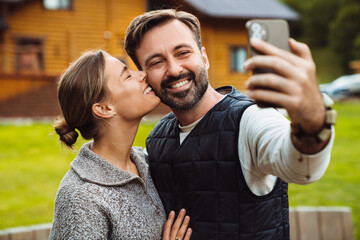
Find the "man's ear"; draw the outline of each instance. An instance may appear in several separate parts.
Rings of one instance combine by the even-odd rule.
[[[205,47],[202,47],[201,50],[202,57],[205,65],[207,69],[208,70],[210,66],[209,59],[208,61],[208,56],[207,56]]]
[[[95,117],[104,118],[102,119],[107,119],[111,118],[116,115],[113,105],[111,105],[104,103],[94,103],[92,106],[92,111]]]

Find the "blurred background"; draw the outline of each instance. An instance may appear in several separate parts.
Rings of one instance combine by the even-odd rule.
[[[202,39],[210,61],[209,77],[213,88],[231,84],[240,90],[244,90],[244,84],[251,74],[243,70],[243,63],[248,58],[247,37],[245,26],[246,21],[253,18],[279,18],[289,21],[292,37],[309,45],[317,66],[317,77],[321,90],[328,93],[336,102],[335,106],[339,115],[336,127],[336,139],[330,166],[324,177],[317,183],[306,186],[289,186],[290,206],[308,205],[315,206],[348,206],[352,207],[355,235],[355,239],[360,239],[360,208],[358,203],[360,199],[360,78],[360,0],[180,0],[0,0],[0,229],[51,222],[55,195],[61,179],[69,168],[69,164],[76,154],[60,146],[53,132],[52,122],[59,113],[56,94],[56,83],[63,70],[85,50],[102,48],[134,69],[135,66],[125,52],[123,46],[126,28],[134,17],[148,10],[171,7],[191,12],[201,20]],[[144,147],[146,137],[158,119],[170,110],[161,104],[142,122],[135,145]],[[80,140],[78,146],[85,142]]]

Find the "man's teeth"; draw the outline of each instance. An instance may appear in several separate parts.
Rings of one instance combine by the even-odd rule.
[[[184,81],[178,83],[171,86],[170,87],[174,89],[175,88],[181,87],[182,86],[188,83],[189,81],[188,80],[184,80]]]
[[[152,89],[149,85],[149,87],[145,89],[144,94],[148,94],[151,90],[152,92]]]

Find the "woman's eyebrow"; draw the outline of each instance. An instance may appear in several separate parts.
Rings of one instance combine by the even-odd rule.
[[[120,76],[121,77],[128,69],[128,67],[126,66],[125,65],[121,71]]]

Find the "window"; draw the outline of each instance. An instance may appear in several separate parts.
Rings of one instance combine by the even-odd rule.
[[[232,47],[231,50],[231,70],[235,72],[245,73],[245,70],[243,66],[247,58],[247,48],[245,47]]]
[[[44,8],[50,10],[60,10],[58,9],[65,10],[70,10],[71,8],[71,0],[43,0]]]
[[[16,69],[18,72],[29,73],[36,73],[43,72],[44,68],[43,49],[43,41],[40,39],[20,38],[16,40]]]

